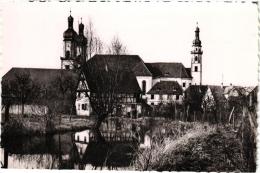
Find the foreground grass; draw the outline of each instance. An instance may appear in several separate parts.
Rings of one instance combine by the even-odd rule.
[[[169,171],[255,171],[253,170],[247,170],[244,165],[245,161],[242,156],[242,152],[240,146],[240,142],[232,130],[226,127],[199,123],[189,123],[193,126],[185,130],[183,134],[172,136],[170,136],[161,140],[154,139],[151,148],[141,149],[138,152],[133,165],[136,170],[146,170]],[[190,125],[183,123],[183,126],[190,126]],[[177,127],[171,126],[172,129]]]

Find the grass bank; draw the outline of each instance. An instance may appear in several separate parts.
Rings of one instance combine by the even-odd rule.
[[[189,123],[190,125],[183,123],[183,126],[190,126],[181,132],[184,134],[179,133],[180,130],[174,130],[177,132],[175,136],[170,135],[162,140],[160,139],[153,138],[152,144],[150,148],[140,149],[137,153],[136,158],[133,163],[133,167],[137,170],[145,170],[168,171],[226,171],[255,171],[253,170],[247,170],[245,167],[246,160],[242,156],[241,143],[234,132],[230,127],[226,127],[206,124],[198,123]],[[168,130],[175,129],[180,129],[168,124]]]
[[[2,125],[1,127],[2,136],[6,136],[33,135],[41,135],[60,132],[74,131],[86,129],[92,127],[94,122],[92,119],[84,117],[78,117],[74,116],[70,117],[65,115],[61,117],[61,121],[60,122],[59,118],[55,118],[50,121],[48,125],[44,117],[40,116],[21,117],[17,116],[11,116],[9,121]]]

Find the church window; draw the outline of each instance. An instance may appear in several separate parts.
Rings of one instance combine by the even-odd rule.
[[[195,61],[198,61],[198,57],[196,55],[195,57]]]
[[[176,100],[179,100],[179,95],[176,95]]]
[[[186,87],[186,83],[184,81],[183,83],[183,87]]]
[[[142,90],[145,95],[146,92],[146,81],[144,79],[142,82]]]
[[[154,105],[153,101],[151,104],[152,105]]]
[[[198,71],[198,67],[196,65],[194,71],[197,72]]]
[[[151,97],[151,99],[154,99],[154,94],[152,94]]]

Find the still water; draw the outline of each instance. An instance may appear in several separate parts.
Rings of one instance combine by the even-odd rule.
[[[150,147],[151,141],[148,128],[142,125],[134,123],[120,123],[115,120],[111,120],[102,124],[100,131],[106,142],[97,142],[95,133],[92,130],[88,129],[82,131],[42,136],[24,137],[15,138],[11,137],[1,140],[1,167],[6,168],[42,169],[100,169],[133,170],[132,162],[138,149]]]

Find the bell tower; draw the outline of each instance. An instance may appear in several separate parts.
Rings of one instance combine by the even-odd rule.
[[[197,22],[197,26],[195,32],[195,39],[193,41],[191,55],[191,69],[192,81],[192,85],[201,85],[202,83],[202,55],[203,53],[201,43],[199,36],[200,30]]]
[[[63,55],[64,56],[60,57],[61,61],[61,69],[76,69],[74,68],[78,65],[75,63],[76,51],[76,42],[77,34],[75,30],[73,28],[73,22],[74,20],[72,16],[71,17],[71,12],[70,10],[70,15],[68,18],[68,26],[67,30],[63,33]]]

